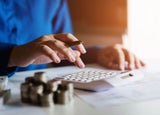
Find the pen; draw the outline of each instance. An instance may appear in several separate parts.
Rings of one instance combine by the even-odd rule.
[[[67,42],[66,41],[66,45],[70,47],[76,45],[78,45],[82,43],[83,42],[79,40],[79,41]]]

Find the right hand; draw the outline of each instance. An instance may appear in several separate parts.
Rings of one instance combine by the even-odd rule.
[[[122,45],[120,44],[115,44],[113,45],[101,48],[99,50],[97,54],[97,59],[99,64],[109,69],[124,70],[129,70],[138,69],[144,67],[145,67],[145,63],[140,59],[133,53]]]
[[[78,39],[71,34],[49,34],[51,35],[46,35],[39,38],[29,43],[23,45],[17,46],[14,47],[12,51],[8,65],[10,67],[14,66],[25,67],[31,64],[40,64],[53,62],[58,63],[60,63],[60,61],[66,59],[71,62],[74,63],[75,63],[75,65],[81,68],[82,68],[85,66],[83,62],[80,57],[80,55],[86,53],[86,51],[83,45],[81,44],[75,46],[77,50],[73,50],[64,43],[68,42],[77,41]]]

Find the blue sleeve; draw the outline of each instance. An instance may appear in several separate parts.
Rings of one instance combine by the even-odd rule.
[[[16,67],[12,67],[8,68],[8,64],[10,56],[12,49],[15,45],[14,44],[2,43],[0,41],[0,65],[1,63],[0,68],[0,75],[5,75],[9,76],[13,75],[16,70]]]
[[[56,13],[55,17],[53,17],[52,24],[53,29],[54,27],[54,32],[53,32],[54,34],[59,33],[73,33],[72,24],[71,20],[68,6],[67,1],[68,0],[62,0],[60,3],[59,7],[57,11],[57,15]]]

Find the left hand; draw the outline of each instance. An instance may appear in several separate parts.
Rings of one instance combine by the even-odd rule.
[[[98,63],[103,66],[107,67],[109,69],[123,70],[128,69],[126,70],[138,69],[145,66],[145,64],[139,59],[134,55],[136,54],[134,54],[127,49],[121,45],[119,44],[115,44],[117,45],[108,46],[110,47],[105,47],[99,50],[97,57],[98,57]]]
[[[8,67],[18,66],[21,67],[25,67],[31,64],[41,64],[53,62],[56,63],[60,63],[61,60],[67,60],[74,64],[80,68],[84,68],[85,66],[82,60],[81,59],[80,55],[85,53],[86,52],[84,47],[83,44],[75,45],[75,50],[74,50],[70,47],[66,45],[67,42],[71,42],[79,40],[76,37],[69,33],[60,33],[58,34],[53,34],[45,35],[40,37],[35,40],[25,44],[13,47],[10,57],[8,65]]]

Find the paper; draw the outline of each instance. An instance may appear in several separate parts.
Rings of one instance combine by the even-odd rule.
[[[117,106],[122,104],[135,103],[143,101],[151,100],[156,99],[160,99],[160,73],[155,74],[151,74],[147,73],[145,76],[145,78],[139,81],[137,81],[131,84],[120,87],[114,88],[110,90],[103,92],[97,92],[99,93],[92,92],[88,92],[80,90],[76,90],[76,95],[80,97],[83,100],[89,104],[95,107],[100,108],[112,106]]]
[[[146,64],[146,71],[149,73],[156,73],[160,72],[160,59],[158,58],[153,58],[151,59],[143,59]]]

